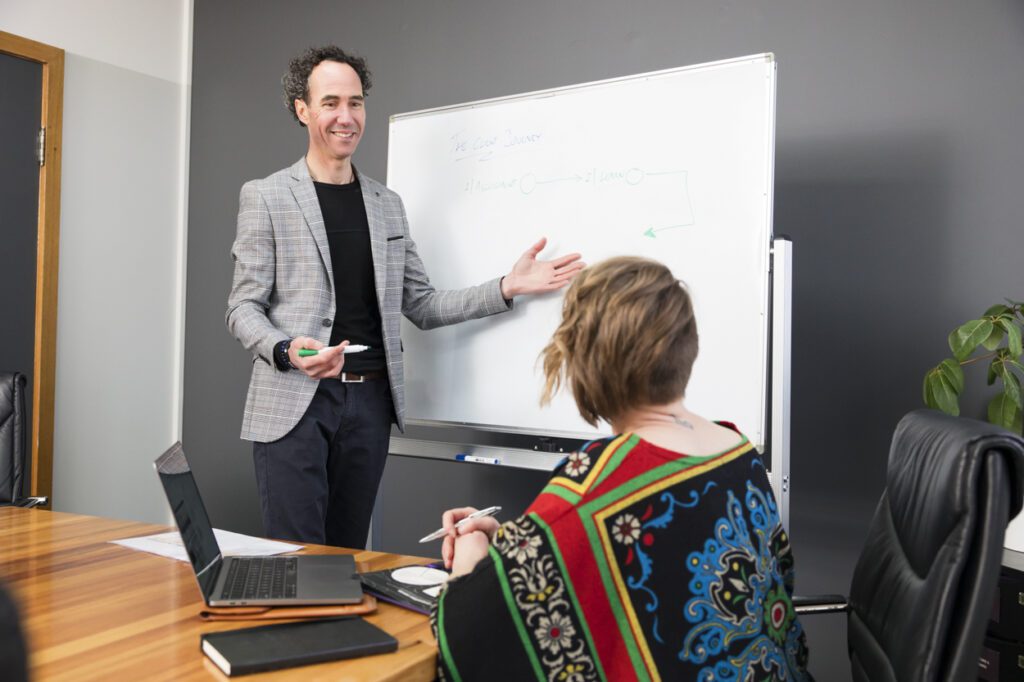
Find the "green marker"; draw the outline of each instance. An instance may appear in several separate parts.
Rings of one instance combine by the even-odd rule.
[[[325,347],[321,349],[311,349],[303,348],[298,350],[298,355],[301,357],[306,357],[316,355],[321,351],[326,352],[334,349],[336,347]],[[370,346],[362,345],[348,345],[343,352],[344,354],[359,353],[370,349]]]

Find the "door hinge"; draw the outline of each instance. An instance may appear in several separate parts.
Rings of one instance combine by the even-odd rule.
[[[40,127],[37,138],[38,145],[37,146],[37,156],[40,167],[45,164],[45,145],[46,131],[45,127]]]

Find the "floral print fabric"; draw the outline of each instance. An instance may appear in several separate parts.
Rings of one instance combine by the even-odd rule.
[[[745,439],[738,447],[711,457],[693,457],[667,451],[630,434],[592,442],[566,458],[524,516],[504,524],[494,538],[490,554],[471,575],[452,582],[432,618],[440,645],[439,675],[442,679],[641,680],[807,680],[804,634],[792,608],[793,558],[760,456]]]

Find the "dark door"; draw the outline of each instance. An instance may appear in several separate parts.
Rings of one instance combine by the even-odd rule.
[[[26,405],[28,412],[27,431],[31,431],[34,345],[39,165],[37,154],[41,107],[42,64],[0,53],[0,371],[19,371],[27,376]],[[30,480],[27,472],[24,480]]]

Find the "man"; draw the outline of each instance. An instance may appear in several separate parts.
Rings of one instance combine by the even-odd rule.
[[[462,290],[438,291],[431,286],[411,236],[400,197],[355,169],[351,161],[365,128],[365,95],[372,83],[364,61],[334,46],[311,49],[292,61],[283,81],[286,104],[300,124],[308,129],[307,155],[289,168],[242,186],[236,239],[233,247],[234,275],[226,317],[228,329],[254,357],[241,435],[251,441],[265,531],[269,537],[363,548],[378,487],[384,469],[392,420],[404,427],[403,359],[399,330],[400,313],[424,329],[508,311],[514,296],[561,289],[583,266],[578,253],[550,261],[537,261],[545,239],[530,248],[504,277]],[[345,356],[344,350],[350,342],[370,349]],[[330,349],[307,357],[299,354],[300,349]]]

